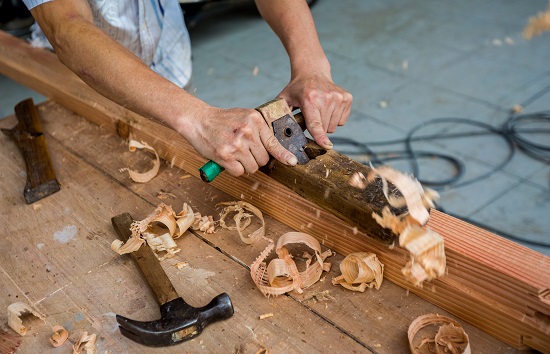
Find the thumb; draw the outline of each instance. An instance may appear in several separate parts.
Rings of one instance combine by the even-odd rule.
[[[295,155],[283,147],[274,135],[272,131],[266,126],[260,130],[260,138],[264,146],[270,155],[272,156],[277,160],[284,164],[292,166],[296,165],[298,161]]]

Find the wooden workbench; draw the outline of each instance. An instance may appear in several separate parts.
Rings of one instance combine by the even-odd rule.
[[[264,348],[271,353],[307,352],[361,353],[409,353],[406,335],[408,326],[417,316],[428,313],[437,313],[457,319],[469,333],[473,353],[513,353],[514,349],[392,283],[385,281],[380,289],[356,293],[331,285],[331,279],[339,274],[338,266],[343,257],[338,254],[327,259],[333,264],[331,272],[323,275],[322,280],[300,295],[294,293],[267,299],[257,290],[251,279],[248,267],[265,247],[268,241],[249,246],[241,242],[236,231],[220,230],[214,234],[188,232],[176,242],[183,251],[161,263],[180,295],[193,306],[202,306],[219,293],[228,292],[236,311],[231,319],[211,325],[196,339],[171,348],[153,349],[134,344],[119,333],[114,315],[119,314],[136,320],[153,320],[159,315],[157,304],[129,257],[116,254],[109,246],[116,237],[110,223],[111,217],[129,211],[135,219],[142,219],[162,201],[179,210],[185,201],[204,215],[219,215],[216,203],[235,199],[175,167],[162,163],[159,175],[146,184],[135,184],[122,169],[147,155],[129,152],[123,139],[51,102],[39,106],[48,147],[62,190],[32,205],[24,203],[25,165],[17,146],[6,136],[0,133],[0,209],[3,227],[0,232],[0,328],[7,332],[6,307],[13,302],[26,302],[46,319],[33,322],[19,349],[20,353],[70,353],[70,347],[81,332],[96,333],[98,353],[186,352],[255,353]],[[52,326],[62,324],[70,333],[69,341],[54,351],[48,340]],[[266,216],[266,236],[275,240],[290,228]],[[0,128],[11,128],[17,123],[13,116],[0,121]],[[331,297],[319,302],[310,297],[326,290]],[[178,270],[173,264],[188,261],[188,266]],[[258,316],[272,312],[274,316],[261,321]]]

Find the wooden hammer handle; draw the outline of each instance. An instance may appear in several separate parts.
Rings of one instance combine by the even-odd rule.
[[[160,264],[158,259],[149,246],[143,245],[139,250],[129,253],[140,270],[142,275],[155,295],[157,302],[161,305],[180,297],[177,293],[171,282]],[[111,218],[112,224],[120,239],[126,242],[131,235],[130,226],[133,220],[129,213],[125,213]]]

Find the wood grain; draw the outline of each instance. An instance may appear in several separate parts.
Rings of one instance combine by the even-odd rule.
[[[38,107],[50,133],[47,138],[54,140],[102,173],[153,205],[163,202],[171,205],[176,209],[187,203],[203,215],[213,215],[215,219],[222,208],[215,206],[220,202],[233,201],[233,197],[195,178],[190,178],[186,172],[166,164],[162,165],[159,175],[146,184],[135,184],[125,172],[120,172],[120,168],[127,165],[134,158],[141,159],[128,151],[127,145],[123,140],[56,104],[50,102]],[[335,326],[344,334],[353,338],[368,351],[379,353],[408,353],[406,330],[408,326],[417,316],[427,313],[436,313],[454,317],[445,311],[386,280],[379,291],[368,291],[360,295],[332,285],[330,280],[339,275],[338,265],[344,257],[337,254],[326,260],[333,264],[331,271],[323,275],[322,280],[300,295],[292,293],[288,295],[317,315],[329,326]],[[244,246],[235,232],[221,229],[214,234],[195,234],[200,238],[246,269],[269,243],[264,239],[256,244]],[[462,323],[478,351],[488,353],[495,351],[502,353],[511,353],[516,351],[467,323]],[[292,229],[266,215],[266,236],[273,241]],[[275,308],[285,301],[282,297],[265,300]],[[183,249],[180,255],[184,260],[192,253],[192,249]],[[252,296],[265,299],[256,288]],[[288,322],[288,328],[294,328],[294,323]],[[297,255],[301,254],[297,248]]]
[[[534,348],[544,352],[550,352],[550,343],[548,314],[550,303],[540,294],[547,294],[550,282],[549,257],[533,251],[433,210],[429,226],[444,235],[448,258],[448,275],[426,285],[423,289],[413,288],[405,281],[400,271],[408,259],[406,252],[397,247],[392,250],[372,240],[354,228],[261,173],[256,174],[235,179],[224,173],[213,182],[214,186],[236,198],[250,202],[267,214],[294,229],[306,231],[316,237],[322,243],[345,255],[350,252],[367,250],[377,253],[379,258],[385,265],[385,275],[387,279],[434,303],[516,348]],[[181,136],[166,127],[126,110],[94,92],[59,63],[53,54],[31,48],[26,44],[7,35],[0,34],[0,72],[54,99],[61,104],[114,133],[120,120],[129,126],[129,131],[136,139],[145,141],[156,149],[165,160],[198,177],[198,168],[205,162]]]

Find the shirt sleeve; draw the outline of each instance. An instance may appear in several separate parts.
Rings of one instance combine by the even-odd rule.
[[[23,0],[23,2],[29,10],[37,6],[47,2],[48,2],[53,0]]]

